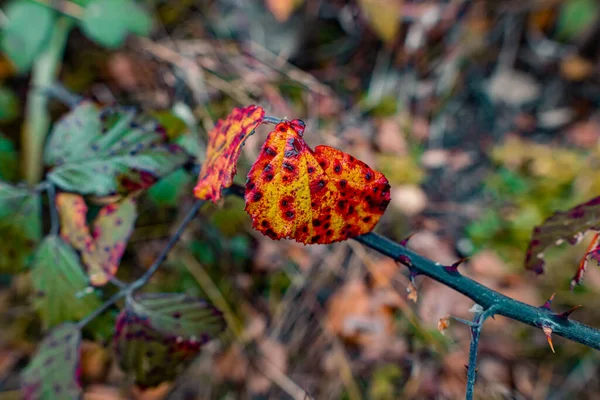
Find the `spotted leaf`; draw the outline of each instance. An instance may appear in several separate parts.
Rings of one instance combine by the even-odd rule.
[[[303,243],[331,243],[360,235],[372,231],[390,201],[390,185],[385,177],[362,162],[339,150],[326,146],[317,146],[313,152],[303,140],[304,121],[294,120],[281,122],[269,135],[248,175],[245,194],[246,210],[252,218],[254,228],[273,239],[290,238]]]
[[[95,286],[105,285],[116,273],[122,256],[125,250],[128,239],[132,232],[137,215],[135,202],[132,198],[128,197],[116,203],[110,204],[102,208],[93,222],[91,234],[86,220],[87,206],[83,198],[77,194],[67,193],[59,193],[56,202],[61,222],[61,236],[80,252],[88,273],[91,284]]]
[[[221,198],[221,189],[231,186],[236,170],[236,164],[245,140],[264,119],[264,110],[260,107],[252,105],[244,108],[236,108],[229,114],[225,120],[219,120],[208,136],[208,143],[205,161],[202,165],[197,184],[194,189],[194,194],[198,199],[217,201]]]
[[[203,301],[180,294],[159,293],[161,294],[144,294],[128,298],[125,309],[121,312],[117,320],[114,342],[117,356],[122,369],[133,376],[137,384],[143,387],[153,387],[164,381],[173,380],[195,357],[201,350],[202,345],[219,334],[225,329],[224,320],[220,312]]]
[[[544,273],[544,252],[548,247],[561,244],[566,241],[571,244],[577,244],[582,240],[586,231],[591,230],[600,230],[600,196],[585,203],[579,205],[567,211],[555,213],[543,222],[543,224],[535,227],[526,254],[525,264],[526,268],[534,271],[539,274]]]
[[[63,190],[102,196],[118,193],[125,193],[148,188],[160,178],[170,173],[188,161],[190,157],[180,146],[170,142],[165,130],[155,121],[143,116],[137,116],[134,111],[115,108],[101,109],[89,102],[84,102],[58,121],[54,127],[44,155],[44,161],[51,169],[47,177]]]
[[[48,329],[67,321],[78,321],[102,304],[96,293],[88,291],[88,280],[75,251],[58,236],[47,236],[42,243],[33,261],[31,276],[34,289],[34,305],[40,315],[43,328]]]
[[[80,371],[79,367],[81,335],[79,328],[74,324],[67,323],[54,328],[43,340],[31,361],[22,374],[21,378],[24,398],[29,400],[38,399],[76,399],[81,397],[82,392],[79,380]]]
[[[41,210],[39,194],[24,188],[16,187],[0,181],[0,237],[11,239],[9,245],[0,246],[0,272],[7,273],[15,273],[23,271],[32,260],[34,252],[41,239],[42,234],[41,221]]]

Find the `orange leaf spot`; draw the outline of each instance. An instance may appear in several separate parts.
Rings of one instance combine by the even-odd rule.
[[[221,189],[231,186],[236,170],[236,164],[240,154],[241,148],[245,140],[264,119],[264,110],[258,106],[252,105],[244,108],[234,108],[225,120],[219,120],[208,136],[208,143],[205,161],[202,166],[194,192],[195,197],[204,200],[218,201],[221,197]]]
[[[390,201],[390,186],[383,174],[372,169],[364,163],[341,151],[327,146],[317,146],[313,152],[302,137],[305,125],[299,119],[278,124],[262,146],[260,154],[247,176],[245,199],[247,211],[252,218],[254,228],[273,239],[290,238],[305,244],[325,244],[340,241],[367,233],[374,228]]]
[[[437,327],[439,332],[443,335],[445,335],[445,331],[446,331],[450,324],[450,320],[449,316],[448,316],[441,318],[438,322],[438,323]]]

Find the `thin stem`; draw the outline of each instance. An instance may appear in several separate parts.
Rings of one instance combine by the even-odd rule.
[[[477,355],[479,339],[482,327],[485,320],[492,315],[493,315],[495,307],[491,307],[491,308],[481,313],[476,314],[470,327],[472,337],[470,344],[469,360],[467,376],[466,396],[466,400],[473,400],[474,388],[477,372]]]
[[[203,200],[196,200],[192,207],[178,227],[176,231],[158,257],[145,273],[139,278],[130,284],[124,287],[91,313],[81,320],[77,324],[80,329],[114,305],[118,301],[122,298],[131,294],[136,290],[142,287],[158,269],[167,257],[170,251],[175,245],[189,224],[194,218],[201,207],[206,202]]]
[[[47,48],[42,52],[33,65],[31,83],[33,87],[27,100],[25,122],[22,133],[23,153],[23,168],[25,180],[31,185],[37,184],[42,176],[43,145],[50,125],[50,116],[47,108],[48,104],[48,96],[40,89],[52,86],[56,79],[59,67],[63,57],[65,45],[71,28],[74,22],[71,18],[63,16],[56,20]]]
[[[265,116],[263,119],[263,123],[275,124],[275,125],[280,123],[281,121],[282,123],[282,119],[275,117],[269,116]]]
[[[47,193],[49,204],[50,211],[51,227],[50,234],[54,236],[58,235],[60,227],[59,217],[55,202],[56,197],[56,193],[54,184],[50,183],[47,186]]]
[[[153,263],[143,275],[129,286],[129,291],[132,292],[140,288],[150,279],[167,257],[170,251],[175,245],[185,230],[187,226],[195,217],[201,207],[206,202],[203,200],[196,200],[190,210],[173,235],[169,240],[166,246]]]

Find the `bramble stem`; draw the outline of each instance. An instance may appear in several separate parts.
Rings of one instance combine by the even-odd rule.
[[[477,313],[474,318],[472,324],[469,324],[472,336],[470,344],[469,359],[466,389],[466,400],[473,400],[474,388],[477,372],[477,354],[480,334],[483,324],[487,318],[493,315],[495,310],[495,306],[483,312]]]
[[[595,349],[600,351],[600,330],[578,322],[563,318],[550,310],[529,305],[508,297],[456,272],[447,271],[441,264],[436,263],[381,235],[372,232],[355,238],[359,242],[395,260],[405,259],[410,261],[409,268],[418,274],[425,275],[451,288],[468,297],[487,310],[494,306],[494,313],[529,325],[540,329],[545,324],[551,327],[555,334]]]
[[[56,20],[47,48],[42,52],[33,65],[32,71],[31,84],[33,88],[29,93],[26,106],[25,121],[22,132],[23,154],[23,174],[26,181],[31,185],[37,184],[42,179],[43,165],[43,150],[44,142],[50,126],[50,116],[47,108],[48,104],[48,97],[42,89],[52,86],[57,78],[59,64],[62,60],[67,39],[74,22],[70,17],[61,16]]]

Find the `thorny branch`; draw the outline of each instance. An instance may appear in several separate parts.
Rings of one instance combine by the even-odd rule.
[[[373,231],[353,239],[364,245],[405,265],[411,272],[411,276],[425,275],[451,288],[468,297],[482,307],[483,311],[477,314],[473,322],[466,321],[471,328],[472,336],[470,351],[467,384],[467,399],[472,399],[476,373],[477,349],[481,327],[485,319],[493,315],[500,315],[540,329],[544,329],[563,337],[600,351],[600,330],[569,319],[570,311],[560,314],[554,312],[548,307],[540,307],[532,306],[506,296],[463,275],[458,270],[458,262],[452,266],[445,266],[423,257],[407,248],[404,243],[398,243]],[[119,300],[143,286],[158,269],[181,236],[183,232],[205,202],[197,199],[161,253],[144,275],[120,290],[93,312],[80,321],[77,325],[81,328],[115,304]],[[244,197],[244,188],[238,184],[224,190],[228,194]],[[270,124],[276,122],[269,120]]]

